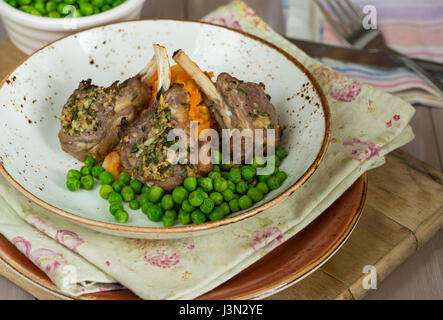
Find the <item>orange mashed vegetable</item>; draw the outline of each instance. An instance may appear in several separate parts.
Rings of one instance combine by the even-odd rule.
[[[203,104],[202,94],[194,80],[178,65],[171,66],[171,83],[178,83],[183,84],[185,89],[189,92],[190,96],[190,108],[189,115],[192,121],[195,121],[199,123],[198,130],[199,134],[205,129],[209,128],[214,125],[214,121],[208,108],[208,107]],[[156,92],[158,84],[157,81],[157,72],[148,80],[148,85],[152,87],[154,93]],[[149,104],[155,99],[155,95],[153,94],[150,99]],[[209,72],[209,76],[213,77],[213,74]]]

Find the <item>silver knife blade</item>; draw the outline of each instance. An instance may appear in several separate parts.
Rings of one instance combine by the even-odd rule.
[[[309,55],[316,57],[328,57],[333,59],[381,68],[390,69],[402,67],[406,67],[403,63],[397,59],[393,58],[391,54],[377,50],[363,50],[343,47],[305,40],[290,38],[287,39]],[[436,63],[419,59],[412,59],[426,70],[435,73],[443,73],[443,64]]]

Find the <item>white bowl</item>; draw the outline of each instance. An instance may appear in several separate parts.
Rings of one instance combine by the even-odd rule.
[[[178,238],[213,231],[253,216],[283,200],[299,188],[312,174],[318,166],[326,150],[330,134],[330,113],[326,98],[312,75],[294,58],[271,44],[253,36],[223,27],[199,22],[166,20],[146,20],[114,24],[84,31],[57,41],[35,53],[5,79],[0,88],[0,171],[11,184],[31,200],[48,210],[69,220],[100,231],[128,237],[143,238]],[[59,118],[62,106],[81,80],[91,78],[95,84],[108,86],[115,80],[122,80],[138,73],[153,55],[152,43],[160,43],[167,48],[170,55],[176,50],[182,48],[203,70],[212,71],[216,76],[225,71],[242,80],[264,83],[279,116],[281,125],[286,127],[280,143],[288,150],[288,156],[282,160],[281,169],[288,173],[288,177],[280,188],[269,193],[251,209],[232,214],[222,220],[195,225],[163,227],[161,222],[152,222],[140,211],[128,210],[131,219],[125,224],[117,224],[108,210],[109,204],[98,196],[98,183],[92,191],[69,192],[66,187],[66,172],[73,168],[80,168],[81,164],[62,150],[57,136],[60,126]]]
[[[105,12],[87,17],[73,18],[52,18],[36,16],[25,13],[13,7],[2,0],[0,2],[0,14],[8,34],[12,42],[24,53],[29,54],[54,41],[72,33],[92,27],[120,21],[139,19],[143,5],[146,0],[129,0],[117,7]]]

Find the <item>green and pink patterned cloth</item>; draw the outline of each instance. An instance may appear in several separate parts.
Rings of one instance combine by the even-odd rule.
[[[415,110],[407,103],[389,94],[351,79],[318,63],[272,30],[248,7],[240,1],[235,1],[205,16],[205,21],[221,24],[253,34],[277,45],[302,62],[317,78],[328,98],[332,114],[332,132],[330,145],[323,161],[311,178],[296,192],[285,201],[262,213],[217,232],[198,237],[174,240],[141,240],[124,238],[103,234],[69,222],[36,206],[21,195],[1,177],[0,182],[0,232],[43,271],[65,293],[76,296],[87,293],[126,287],[143,299],[193,299],[214,288],[231,278],[301,230],[321,214],[328,207],[367,170],[383,164],[385,155],[413,139],[413,132],[408,124]]]

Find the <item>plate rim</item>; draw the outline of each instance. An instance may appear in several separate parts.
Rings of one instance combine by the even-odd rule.
[[[266,287],[253,291],[254,294],[247,294],[229,297],[225,299],[231,300],[242,299],[261,299],[274,294],[302,280],[307,277],[319,268],[337,253],[340,248],[345,244],[356,227],[361,217],[367,197],[368,187],[368,174],[365,173],[353,182],[355,183],[359,179],[363,179],[363,188],[359,202],[359,206],[355,211],[354,216],[340,237],[335,239],[330,248],[317,259],[309,264],[308,267],[311,266],[305,273],[288,281],[289,276],[282,280],[277,281]],[[11,270],[23,279],[42,290],[51,294],[65,299],[74,300],[96,300],[100,298],[90,296],[95,294],[87,294],[82,296],[74,297],[62,292],[51,280],[48,280],[46,275],[31,262],[31,263],[38,271],[42,273],[45,278],[43,282],[40,276],[19,265],[0,249],[0,262],[3,262],[5,266]],[[136,296],[128,289],[122,289],[129,291],[135,298],[140,299]],[[14,248],[17,252],[23,255],[15,246]],[[199,299],[200,296],[195,298]],[[29,259],[24,256],[25,259]],[[211,290],[216,290],[216,288]]]
[[[12,74],[33,56],[44,49],[58,42],[70,37],[75,37],[81,33],[96,29],[101,29],[108,26],[131,23],[138,23],[146,21],[171,21],[185,23],[192,23],[208,25],[238,33],[245,37],[250,38],[263,44],[275,50],[296,66],[308,79],[312,84],[319,97],[324,116],[325,126],[325,131],[321,147],[314,161],[298,180],[279,195],[257,207],[242,213],[238,215],[211,222],[206,222],[201,224],[176,227],[149,227],[131,226],[120,224],[105,222],[91,219],[77,215],[59,208],[41,199],[30,192],[15,180],[6,169],[0,160],[0,172],[13,187],[27,198],[48,211],[72,222],[92,228],[97,228],[103,230],[136,234],[167,235],[176,235],[214,229],[222,226],[226,226],[246,219],[254,216],[270,208],[279,203],[291,195],[305,183],[309,179],[319,166],[325,155],[329,144],[331,133],[331,113],[329,103],[323,90],[311,72],[297,59],[284,50],[266,40],[252,34],[243,31],[212,23],[194,20],[176,19],[141,19],[110,23],[99,26],[88,28],[65,36],[49,43],[28,56],[29,57],[7,74],[0,84],[0,91]]]

